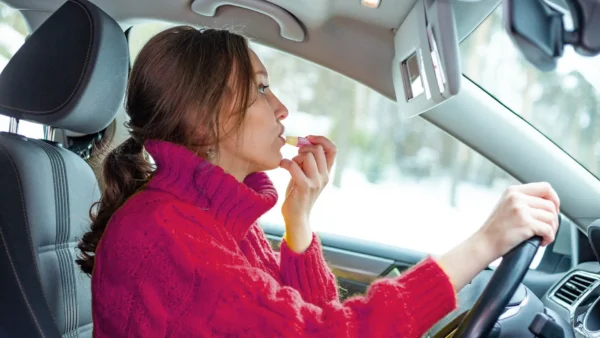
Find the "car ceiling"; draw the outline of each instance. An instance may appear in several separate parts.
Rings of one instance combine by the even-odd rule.
[[[157,20],[221,28],[225,27],[237,30],[261,43],[309,60],[348,76],[370,87],[391,99],[395,99],[391,70],[394,53],[393,35],[418,0],[382,0],[379,8],[372,9],[362,6],[359,0],[313,0],[309,1],[287,0],[268,0],[289,12],[300,21],[306,32],[306,39],[302,42],[295,42],[280,37],[278,24],[270,18],[257,12],[233,6],[221,6],[214,17],[203,16],[191,11],[191,0],[94,0],[93,2],[118,21],[125,30],[136,23]],[[483,0],[479,2],[467,1],[453,1],[458,26],[457,30],[461,39],[467,35],[487,16],[500,0]],[[21,10],[32,31],[38,26],[54,11],[62,4],[65,0],[0,0],[12,7]],[[215,0],[220,3],[245,3],[250,4],[267,0],[241,0],[229,1]]]

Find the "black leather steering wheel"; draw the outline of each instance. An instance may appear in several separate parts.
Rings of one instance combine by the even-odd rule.
[[[536,236],[520,244],[504,256],[502,261],[479,298],[474,305],[461,322],[452,337],[470,338],[487,337],[500,316],[523,279],[536,253],[541,242],[541,238]]]

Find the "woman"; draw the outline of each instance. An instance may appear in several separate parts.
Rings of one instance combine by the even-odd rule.
[[[301,147],[293,159],[283,159],[280,150],[284,143],[282,122],[289,112],[269,89],[267,71],[243,37],[223,30],[196,30],[190,27],[177,27],[158,34],[142,49],[131,71],[126,105],[132,137],[108,155],[104,165],[104,191],[95,211],[91,229],[78,244],[82,254],[77,264],[92,278],[94,337],[298,336],[357,337],[377,336],[418,337],[456,306],[455,293],[491,262],[534,234],[543,236],[545,245],[553,241],[557,226],[558,198],[550,186],[544,183],[517,186],[509,189],[483,227],[470,238],[437,260],[429,257],[400,277],[376,281],[365,294],[340,303],[334,276],[324,261],[318,239],[310,229],[309,218],[312,206],[327,182],[336,152],[334,145],[324,137],[308,136],[311,145]],[[256,220],[275,205],[278,195],[264,171],[282,166],[292,175],[282,210],[287,230],[279,253],[273,252]],[[144,150],[155,160],[156,170],[147,161]]]

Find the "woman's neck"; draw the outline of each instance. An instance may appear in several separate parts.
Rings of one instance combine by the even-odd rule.
[[[239,182],[243,182],[245,179],[247,177],[254,172],[251,168],[249,161],[241,159],[224,156],[220,156],[212,163],[222,168],[224,172],[225,172],[231,175]]]

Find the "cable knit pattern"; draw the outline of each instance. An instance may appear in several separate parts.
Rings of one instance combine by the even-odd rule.
[[[278,194],[265,173],[251,174],[241,183],[218,167],[212,165],[180,146],[160,141],[149,141],[145,147],[158,165],[154,176],[143,191],[133,196],[111,219],[96,252],[96,264],[92,276],[94,337],[280,337],[316,336],[321,337],[418,337],[456,306],[455,294],[447,276],[434,260],[428,258],[401,276],[393,279],[383,279],[373,283],[365,295],[340,302],[334,276],[325,262],[318,237],[314,234],[312,244],[302,255],[291,251],[283,240],[280,253],[274,252],[257,222],[258,218],[275,205]]]

